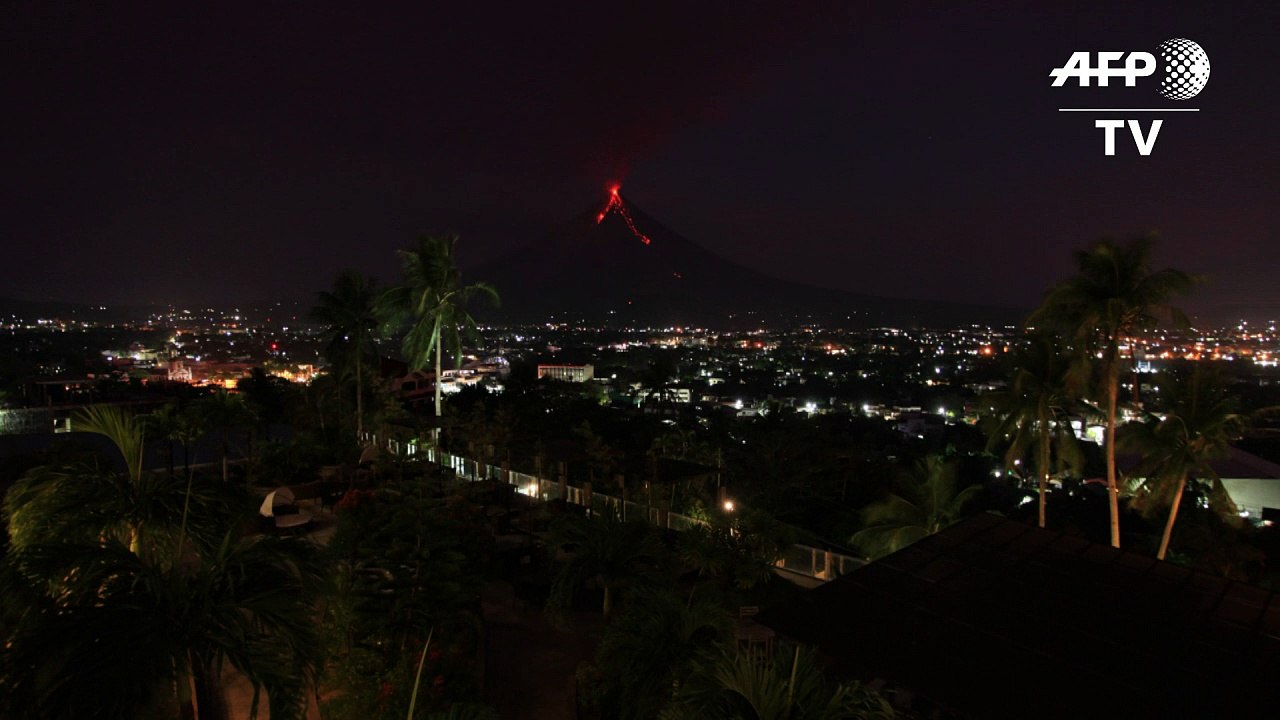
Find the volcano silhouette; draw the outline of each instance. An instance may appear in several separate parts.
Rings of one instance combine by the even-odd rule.
[[[466,270],[465,278],[492,283],[503,297],[499,316],[507,321],[542,322],[550,319],[601,321],[613,324],[703,325],[709,327],[743,327],[782,322],[826,321],[849,327],[895,324],[951,324],[957,322],[1003,322],[1016,315],[1010,310],[862,295],[783,280],[728,260],[673,232],[614,191],[608,205],[594,207],[549,233],[540,241],[517,249],[494,261]]]

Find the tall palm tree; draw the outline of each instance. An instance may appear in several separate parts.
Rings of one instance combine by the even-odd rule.
[[[1121,430],[1120,446],[1142,452],[1143,460],[1131,475],[1148,478],[1143,485],[1143,495],[1162,507],[1168,503],[1169,510],[1157,556],[1161,560],[1165,559],[1182,498],[1189,479],[1209,482],[1214,494],[1225,498],[1226,492],[1210,462],[1229,456],[1231,442],[1240,435],[1245,425],[1245,418],[1237,413],[1234,400],[1229,397],[1219,374],[1197,363],[1186,377],[1172,377],[1161,385],[1160,398],[1165,405],[1163,416],[1151,415],[1146,422],[1130,424]]]
[[[317,303],[309,313],[312,320],[324,326],[325,355],[335,370],[352,372],[356,386],[356,433],[359,438],[363,433],[364,410],[363,367],[364,359],[377,356],[377,343],[384,318],[378,302],[380,292],[375,281],[352,269],[345,269],[336,277],[332,290],[319,292]]]
[[[444,352],[448,351],[457,363],[461,362],[463,337],[478,338],[477,324],[466,308],[473,299],[483,298],[496,305],[500,300],[497,290],[485,283],[463,284],[456,262],[455,251],[458,240],[457,236],[443,237],[426,236],[420,239],[415,249],[399,251],[405,284],[387,290],[382,301],[394,325],[409,325],[402,342],[403,351],[412,369],[423,369],[435,364],[435,414],[438,419],[442,414],[441,378]]]
[[[988,451],[1006,446],[1002,461],[1007,472],[1011,471],[1029,454],[1034,455],[1039,497],[1039,527],[1045,527],[1047,487],[1053,468],[1051,459],[1056,455],[1060,469],[1081,467],[1082,458],[1067,412],[1075,401],[1069,379],[1070,361],[1060,352],[1054,336],[1042,331],[1030,335],[1016,353],[1013,376],[1008,389],[985,395],[988,411],[984,419],[989,436]]]
[[[1048,291],[1041,305],[1028,319],[1028,325],[1063,333],[1075,351],[1082,371],[1096,363],[1100,380],[1099,392],[1106,415],[1105,445],[1109,501],[1111,545],[1120,547],[1119,496],[1115,458],[1119,378],[1123,368],[1122,346],[1137,333],[1155,326],[1162,316],[1169,316],[1181,324],[1188,324],[1184,315],[1168,304],[1173,295],[1189,293],[1194,282],[1192,277],[1181,271],[1169,268],[1153,271],[1149,269],[1152,238],[1142,237],[1121,245],[1107,239],[1075,255],[1079,273]]]
[[[966,505],[982,491],[981,485],[959,488],[956,463],[937,456],[931,456],[917,462],[911,472],[904,473],[896,480],[894,489],[886,498],[867,507],[863,512],[864,529],[854,534],[850,541],[872,557],[879,557],[893,552],[947,527],[960,519]]]

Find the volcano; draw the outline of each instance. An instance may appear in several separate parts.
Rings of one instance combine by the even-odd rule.
[[[546,235],[541,241],[519,248],[491,262],[468,269],[465,277],[494,284],[503,298],[499,319],[515,322],[582,321],[616,324],[675,325],[730,328],[782,323],[824,322],[849,327],[892,325],[948,325],[963,322],[1007,322],[1017,318],[1014,310],[868,296],[783,280],[728,260],[677,234],[625,199],[616,186],[603,204],[590,209]]]

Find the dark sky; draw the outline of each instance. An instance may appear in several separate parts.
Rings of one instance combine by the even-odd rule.
[[[729,3],[451,3],[419,2],[394,10],[382,3],[144,4],[7,3],[0,11],[3,164],[1,296],[103,302],[240,302],[306,298],[346,265],[391,279],[395,250],[425,231],[459,231],[469,262],[491,258],[602,202],[609,182],[620,179],[631,201],[696,242],[737,261],[792,279],[868,293],[1026,306],[1070,268],[1070,251],[1104,236],[1158,230],[1157,261],[1211,276],[1197,304],[1280,301],[1274,278],[1280,259],[1276,3],[1100,3],[738,2]],[[1106,157],[1091,115],[1055,112],[1058,107],[1158,107],[1178,104],[1156,96],[1157,76],[1130,88],[1051,88],[1049,73],[1077,50],[1148,51],[1173,36],[1197,40],[1211,57],[1211,81],[1191,105],[1202,112],[1134,117],[1166,119],[1151,157],[1139,157],[1125,132],[1116,157]]]

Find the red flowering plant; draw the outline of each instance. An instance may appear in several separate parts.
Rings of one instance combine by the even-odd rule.
[[[374,499],[375,495],[373,490],[357,489],[353,488],[346,491],[341,498],[335,505],[335,512],[341,512],[355,508]]]

